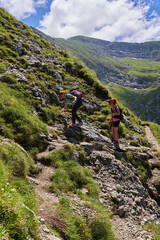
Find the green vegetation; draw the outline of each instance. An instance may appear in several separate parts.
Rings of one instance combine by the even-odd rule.
[[[74,145],[68,145],[68,150],[65,151],[65,152],[61,150],[53,152],[52,154],[44,158],[43,159],[42,161],[46,163],[52,163],[56,164],[57,167],[54,174],[52,178],[53,182],[50,187],[50,191],[58,193],[65,192],[71,192],[76,193],[78,189],[82,189],[84,186],[88,191],[88,195],[90,196],[97,197],[99,193],[99,189],[95,183],[94,183],[91,172],[78,164],[75,161],[71,160],[72,158],[73,153]]]
[[[152,122],[147,123],[149,124],[149,126],[157,140],[158,140],[159,145],[160,143],[160,125],[157,124]]]
[[[44,151],[48,145],[49,138],[57,139],[62,132],[52,127],[58,118],[57,111],[61,105],[57,98],[58,88],[63,85],[64,89],[68,91],[75,87],[82,91],[87,101],[90,101],[97,111],[88,109],[83,106],[82,110],[94,127],[98,127],[103,135],[110,137],[110,126],[108,120],[111,116],[110,107],[106,101],[110,96],[109,89],[98,80],[94,71],[85,67],[82,62],[74,58],[67,52],[63,50],[57,49],[45,40],[38,37],[29,27],[18,21],[4,10],[0,7],[0,39],[1,43],[0,50],[0,96],[0,200],[0,239],[13,239],[17,240],[32,239],[39,240],[38,231],[39,225],[36,218],[36,204],[34,189],[27,179],[29,174],[36,174],[41,170],[34,166],[35,155],[39,152]],[[76,148],[78,161],[77,163],[73,157],[74,145],[67,145],[64,150],[59,150],[42,159],[42,163],[47,164],[54,164],[55,170],[49,190],[57,194],[61,198],[57,206],[57,217],[62,225],[53,225],[63,237],[70,240],[88,239],[93,240],[114,240],[115,238],[111,228],[109,212],[99,202],[99,188],[93,179],[91,171],[78,164],[79,161],[82,165],[90,160],[85,155],[82,147]],[[96,214],[91,219],[81,216],[72,208],[73,204],[72,199],[75,195],[83,204]],[[117,68],[112,67],[112,73],[119,73],[119,69],[122,63],[118,62],[114,59],[107,58],[103,59],[99,56],[100,65],[104,61],[110,66],[115,65]],[[121,136],[131,141],[132,145],[136,144],[131,137],[133,133],[122,122],[119,129]],[[124,114],[137,126],[144,130],[140,120],[126,108],[119,106],[123,108]],[[141,176],[145,173],[145,169],[136,164],[130,153],[126,153],[127,159],[135,165]],[[123,59],[123,65],[129,72],[134,64],[134,70],[138,70],[135,62],[130,63],[131,67],[127,67],[126,59]],[[153,63],[151,68],[155,70],[160,66]],[[142,144],[146,141],[142,136],[138,136]],[[99,50],[95,40],[94,50]],[[85,51],[82,56],[90,57]],[[93,57],[92,64],[95,64],[96,57]],[[90,54],[94,55],[94,51],[90,48]],[[145,68],[144,63],[141,63],[141,67]],[[121,69],[121,73],[124,73],[124,69]],[[153,78],[157,75],[153,72]],[[118,187],[117,192],[122,191]],[[105,150],[106,145],[101,148]]]
[[[109,219],[109,212],[98,202],[99,189],[97,185],[92,178],[91,172],[72,160],[72,158],[74,147],[73,145],[68,145],[65,151],[60,150],[53,153],[48,156],[43,158],[42,161],[46,164],[55,164],[56,168],[55,172],[52,178],[52,183],[50,187],[50,191],[57,193],[62,196],[62,197],[57,205],[57,214],[59,215],[59,219],[61,219],[61,227],[63,224],[63,229],[61,229],[61,233],[69,239],[76,240],[82,239],[95,240],[101,239],[106,240],[115,240],[114,235],[112,231],[111,226]],[[89,220],[82,216],[77,213],[72,207],[74,203],[62,193],[75,194],[73,195],[69,195],[74,197],[75,195],[84,201],[84,204],[90,208],[96,214],[93,218]],[[87,193],[85,195],[82,191],[82,187],[83,188],[87,189]],[[56,225],[55,226],[60,232],[60,226]]]
[[[128,108],[142,120],[147,120],[159,123],[159,119],[156,113],[156,107],[159,103],[159,70],[160,66],[159,57],[159,42],[151,42],[140,44],[131,44],[114,42],[114,43],[87,37],[79,36],[65,40],[63,39],[54,39],[34,29],[38,34],[49,41],[53,44],[58,44],[67,50],[71,52],[71,54],[82,60],[87,66],[95,71],[99,79],[104,83],[113,82],[108,85],[109,89],[114,97],[117,97],[121,103]],[[122,87],[128,82],[131,86],[131,88]],[[145,106],[149,106],[146,113]],[[140,47],[142,52],[138,52]],[[139,88],[139,90],[134,90],[134,88]],[[113,83],[115,83],[122,85],[120,86]]]
[[[138,116],[140,119],[145,121],[146,119],[147,118],[154,122],[157,118],[158,114],[157,116],[156,106],[160,105],[159,104],[159,101],[158,96],[160,89],[160,87],[152,88],[154,89],[138,90],[134,90],[130,88],[125,88],[121,86],[111,83],[106,86],[109,88],[109,89],[112,95],[112,96],[117,97],[120,102]],[[147,109],[146,107],[147,105]]]
[[[34,114],[32,108],[29,103],[31,102],[25,98],[24,94],[15,90],[9,88],[7,84],[1,83],[0,84],[0,96],[1,94],[0,103],[0,113],[1,135],[3,136],[14,140],[17,142],[27,149],[31,149],[32,147],[36,147],[40,148],[43,146],[43,142],[40,139],[40,134],[45,133],[43,134],[47,134],[47,128],[45,124],[37,117]]]
[[[13,142],[7,142],[1,139],[0,148],[0,239],[17,239],[19,240],[31,238],[38,239],[38,223],[34,213],[36,204],[34,196],[34,191],[32,186],[26,178],[27,172],[32,168],[33,164],[33,160],[29,157],[26,154],[18,145]]]
[[[95,216],[91,219],[89,221],[86,221],[85,217],[83,217],[78,214],[72,209],[71,204],[73,205],[74,204],[69,201],[69,199],[62,197],[57,207],[57,211],[60,216],[64,221],[66,226],[63,230],[63,234],[69,239],[80,240],[78,239],[87,240],[85,239],[92,240],[114,240],[115,238],[111,229],[111,226],[109,220],[109,214],[101,205],[97,203],[93,203],[93,202],[89,204],[89,208],[94,212],[95,212]],[[67,219],[64,217],[68,216]]]
[[[150,223],[144,226],[147,227],[152,233],[152,235],[153,233],[155,237],[152,238],[152,240],[160,240],[160,229],[159,225],[158,225],[154,223]]]

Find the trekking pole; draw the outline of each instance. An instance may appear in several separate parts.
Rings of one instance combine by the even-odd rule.
[[[79,112],[82,117],[86,122],[93,132],[94,133],[96,134],[92,127],[91,127],[90,123],[89,123],[79,109]]]

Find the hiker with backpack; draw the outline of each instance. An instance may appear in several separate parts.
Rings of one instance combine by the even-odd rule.
[[[111,134],[113,139],[113,143],[118,149],[119,147],[119,139],[118,130],[121,118],[122,118],[121,115],[121,111],[120,111],[121,109],[115,104],[117,104],[117,100],[118,99],[114,98],[109,101],[109,105],[111,106],[111,110],[112,116],[109,122],[110,122],[111,126]]]
[[[77,110],[81,107],[82,103],[82,95],[83,97],[82,93],[75,90],[74,90],[69,93],[68,93],[64,91],[60,91],[59,95],[60,99],[64,99],[65,103],[63,108],[58,112],[60,113],[66,110],[68,105],[68,103],[73,103],[74,105],[73,104],[72,115],[72,124],[70,124],[70,127],[74,127],[76,126],[75,121],[78,120],[78,122],[77,126],[82,126],[83,124],[83,123],[80,118],[77,114]]]

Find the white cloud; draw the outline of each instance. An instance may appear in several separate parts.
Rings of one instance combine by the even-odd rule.
[[[47,34],[54,37],[67,38],[78,35],[82,35],[112,41],[119,39],[120,41],[137,42],[141,42],[151,40],[160,40],[160,17],[153,12],[151,18],[147,19],[146,17],[149,11],[149,5],[145,5],[143,0],[141,0],[136,4],[130,0],[72,0],[53,0],[50,8],[50,12],[45,15],[40,23],[40,29]]]
[[[67,38],[78,35],[82,35],[112,41],[117,41],[140,42],[152,40],[160,40],[160,16],[155,12],[150,12],[150,5],[156,0],[52,0],[49,12],[44,16],[42,21],[40,21],[40,29],[47,34],[54,37]],[[4,8],[17,18],[22,20],[32,14],[36,14],[38,19],[38,7],[46,7],[47,3],[49,4],[49,0],[0,0],[0,6]]]
[[[14,0],[0,0],[0,6],[4,8],[17,18],[20,19],[22,19],[30,16],[31,14],[36,13],[36,7],[38,7],[45,4],[46,0]]]

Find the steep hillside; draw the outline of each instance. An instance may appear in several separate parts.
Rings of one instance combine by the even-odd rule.
[[[73,54],[81,59],[89,67],[95,71],[99,79],[104,83],[113,82],[121,85],[126,87],[129,86],[135,88],[140,88],[156,87],[160,83],[159,74],[159,70],[160,64],[158,61],[160,53],[159,48],[160,42],[150,42],[141,44],[135,43],[127,43],[109,42],[91,38],[83,37],[75,37],[66,40],[62,39],[54,39],[54,42],[59,44],[66,49],[70,50]]]
[[[127,102],[125,105],[139,117],[143,120],[147,120],[155,122],[160,124],[159,115],[159,109],[157,110],[158,107],[157,102],[160,96],[158,91],[155,91],[154,87],[155,88],[159,87],[160,80],[159,77],[159,69],[160,65],[159,60],[159,48],[160,42],[148,42],[139,44],[137,43],[132,43],[110,42],[97,39],[80,36],[74,37],[66,40],[60,39],[52,38],[44,34],[36,29],[33,29],[37,34],[51,42],[53,45],[57,44],[64,48],[68,50],[75,56],[82,60],[87,66],[95,71],[97,75],[101,82],[108,84],[111,82],[120,85],[123,93],[131,90],[124,88],[140,89],[139,94],[145,92],[143,89],[151,88],[147,92],[146,90],[145,99],[141,98],[141,115],[136,109],[136,105],[130,104]],[[112,92],[112,89],[110,89],[114,96],[118,97],[119,95],[116,90]],[[150,106],[152,101],[153,103],[152,108],[148,107],[147,112],[144,110],[146,105]],[[131,94],[133,98],[132,103],[137,101],[134,94]],[[150,97],[152,94],[152,99],[150,102]],[[125,95],[124,98],[128,98]],[[149,95],[146,93],[149,92]]]
[[[150,144],[146,138],[143,123],[132,113],[121,105],[124,113],[124,121],[120,126],[119,130],[122,152],[114,150],[110,135],[110,126],[108,120],[111,116],[110,109],[107,101],[110,97],[108,90],[103,84],[98,81],[94,72],[84,66],[84,64],[75,58],[71,57],[69,53],[51,44],[34,33],[29,27],[18,21],[0,7],[0,96],[0,176],[0,239],[19,240],[31,239],[38,240],[87,240],[125,240],[133,240],[151,238],[159,235],[159,218],[160,214],[159,207],[160,194],[159,190],[160,182],[156,174],[159,174],[159,167],[158,152],[153,153]],[[87,122],[82,127],[68,128],[71,118],[71,105],[65,113],[59,116],[58,111],[64,103],[59,102],[58,95],[60,88],[68,91],[73,88],[83,91],[83,103],[82,112]],[[156,231],[147,230],[151,228]]]

